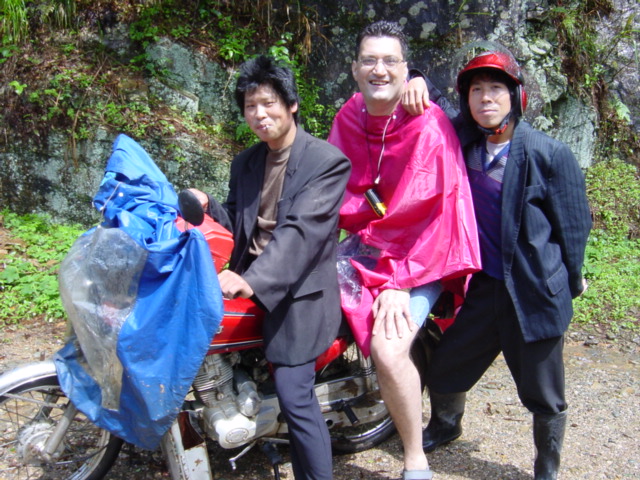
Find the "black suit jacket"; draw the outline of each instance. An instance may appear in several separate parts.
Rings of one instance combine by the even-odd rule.
[[[587,239],[592,225],[583,173],[568,146],[534,129],[527,122],[521,121],[516,124],[503,179],[501,231],[503,271],[506,285],[516,310],[525,341],[529,342],[562,335],[566,330],[573,316],[572,302],[583,290],[582,268]],[[458,117],[454,123],[458,131],[466,159],[468,151],[482,136],[477,128]]]
[[[253,289],[259,304],[267,311],[263,329],[267,360],[282,365],[298,365],[311,361],[328,348],[337,335],[341,320],[340,297],[337,279],[336,256],[338,214],[350,172],[350,162],[337,148],[308,134],[298,127],[286,169],[282,193],[278,204],[276,225],[272,237],[262,254],[253,260],[248,251],[256,226],[265,169],[267,145],[262,142],[242,152],[232,162],[228,199],[222,206],[227,215],[226,221],[210,201],[210,214],[233,232],[235,244],[230,261],[230,268],[241,275]]]
[[[514,304],[525,341],[529,342],[562,335],[566,330],[573,315],[572,300],[583,291],[582,269],[586,244],[592,223],[583,174],[573,154],[566,145],[534,129],[526,122],[520,120],[516,125],[503,178],[501,227],[503,272],[507,289]],[[475,123],[465,120],[423,73],[414,69],[412,73],[423,76],[428,84],[430,100],[436,102],[452,120],[467,159],[469,150],[482,136]]]

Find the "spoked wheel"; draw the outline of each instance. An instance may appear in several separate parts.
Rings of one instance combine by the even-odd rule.
[[[356,412],[356,416],[370,417],[372,421],[365,421],[349,425],[342,425],[334,429],[330,429],[333,450],[335,454],[344,454],[360,452],[374,447],[385,441],[394,434],[396,430],[390,415],[382,399],[378,388],[373,362],[364,362],[359,350],[355,344],[351,344],[341,357],[333,362],[332,370],[320,374],[320,380],[329,380],[336,377],[352,375],[358,377],[369,378],[370,391],[364,395],[359,396],[348,403],[351,411]],[[426,370],[427,358],[423,337],[418,335],[412,349],[412,357],[421,375]]]
[[[26,382],[0,397],[0,480],[48,479],[53,480],[95,480],[103,478],[117,457],[123,441],[95,426],[80,412],[76,411],[59,387],[56,374],[47,377]],[[73,408],[76,414],[68,415],[70,424],[58,446],[49,457],[45,452],[47,441],[63,417],[67,407]]]

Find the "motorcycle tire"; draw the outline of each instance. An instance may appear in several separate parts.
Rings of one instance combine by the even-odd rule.
[[[344,427],[334,432],[330,430],[333,453],[338,455],[355,453],[367,450],[376,446],[382,443],[392,436],[396,431],[391,416],[387,410],[386,415],[375,422],[368,423],[357,427]],[[413,361],[416,365],[421,378],[421,390],[424,391],[425,387],[424,376],[429,358],[429,348],[426,343],[426,337],[421,329],[412,347],[411,355]],[[369,396],[358,401],[368,402],[372,400]],[[379,391],[377,391],[375,401],[381,401]]]
[[[61,447],[52,461],[46,462],[30,452],[35,448],[43,446],[70,402],[59,387],[57,376],[53,374],[45,377],[26,381],[0,397],[0,479],[22,480],[36,478],[63,480],[98,480],[105,476],[118,456],[123,441],[94,425],[79,410],[75,415],[61,443]]]

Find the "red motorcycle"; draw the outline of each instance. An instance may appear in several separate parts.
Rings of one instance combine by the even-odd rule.
[[[263,312],[251,301],[239,298],[224,301],[224,317],[176,421],[163,438],[162,448],[173,479],[212,479],[205,437],[230,450],[229,462],[234,469],[237,461],[253,447],[260,444],[274,466],[274,477],[279,478],[278,465],[281,461],[273,444],[287,444],[287,426],[281,415],[268,363],[262,349],[262,330]],[[19,367],[0,376],[0,479],[20,479],[41,478],[85,480],[102,478],[114,463],[122,445],[122,440],[92,424],[68,399],[59,387],[54,363],[50,360]],[[345,323],[344,332],[316,362],[316,393],[332,439],[334,454],[359,452],[378,445],[394,433],[394,425],[381,398],[372,360],[361,355]],[[445,293],[433,309],[436,322],[429,321],[421,330],[413,347],[413,359],[423,373],[428,361],[431,342],[452,319],[457,297]],[[214,224],[212,232],[206,232],[217,268],[221,268],[229,252],[229,237]]]

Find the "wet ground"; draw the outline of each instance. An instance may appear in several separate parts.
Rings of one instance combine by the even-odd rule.
[[[603,343],[586,347],[583,342],[569,343],[565,351],[567,378],[567,394],[570,410],[560,479],[640,479],[640,353],[637,348],[622,350],[617,346]],[[504,360],[500,357],[469,395],[462,438],[428,456],[436,480],[529,480],[533,478],[532,469],[534,453],[531,437],[531,415],[520,404]],[[400,442],[396,436],[378,447],[355,455],[338,456],[334,460],[335,480],[367,480],[398,479],[402,470]],[[237,461],[237,471],[232,471],[226,459],[237,453],[217,449],[212,452],[216,480],[246,480],[274,478],[271,468],[259,450],[255,449]],[[113,480],[169,478],[160,455],[129,450],[124,452],[109,478]],[[281,471],[281,479],[293,480],[289,464],[285,464]],[[428,400],[425,396],[424,425],[428,420]],[[286,462],[286,448],[280,448]]]
[[[567,376],[567,396],[570,408],[560,479],[564,480],[583,479],[640,479],[640,346],[638,341],[614,342],[581,334],[569,335],[565,353]],[[534,454],[531,433],[531,415],[520,404],[504,360],[500,356],[487,373],[469,394],[467,408],[463,422],[464,433],[460,439],[428,455],[436,480],[531,480]],[[0,332],[0,371],[20,363],[45,358],[63,345],[64,325],[33,322],[22,328],[6,328]],[[402,454],[399,438],[395,436],[382,445],[362,453],[334,457],[335,480],[375,480],[400,478]],[[150,480],[170,478],[161,454],[126,446],[106,479],[113,480]],[[231,469],[228,459],[239,451],[226,451],[218,447],[210,450],[215,480],[249,480],[274,478],[271,466],[259,449],[255,448],[237,461],[237,471]],[[282,480],[293,480],[285,446],[279,448],[285,463],[280,470]],[[428,400],[425,395],[423,424],[427,424],[429,413]]]

